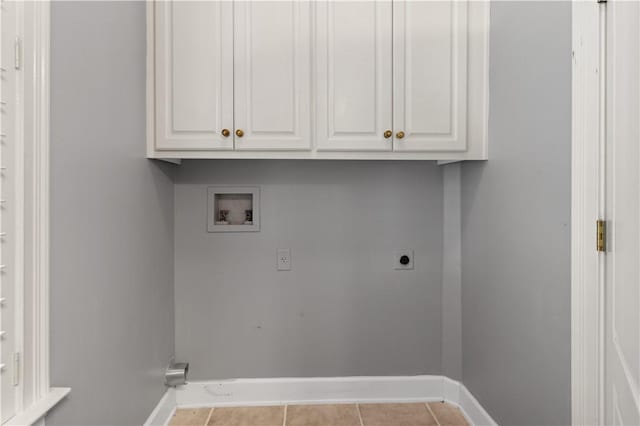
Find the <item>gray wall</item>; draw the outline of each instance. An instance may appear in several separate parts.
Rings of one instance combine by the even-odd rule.
[[[228,161],[184,161],[176,177],[175,243],[176,358],[191,361],[193,379],[261,377],[436,374],[441,372],[442,180],[440,169],[431,162]],[[261,185],[262,194],[261,233],[206,233],[206,188],[208,184]],[[415,249],[415,271],[393,271],[393,252],[395,248]],[[292,272],[276,272],[276,247],[292,249]]]
[[[145,160],[145,5],[141,2],[52,2],[51,142],[52,146],[52,251],[51,314],[52,386],[72,386],[72,393],[46,419],[47,425],[123,425],[142,424],[164,392],[161,374],[173,353],[173,184],[168,174],[170,167]]]
[[[442,339],[442,369],[445,376],[457,380],[462,380],[462,338],[461,287],[462,283],[461,262],[461,163],[454,163],[441,166],[443,177],[443,268],[442,293],[443,334]]]
[[[570,236],[571,14],[571,2],[493,2],[492,7],[491,48],[490,159],[487,163],[464,163],[463,168],[462,223],[463,305],[463,382],[501,425],[570,425]]]

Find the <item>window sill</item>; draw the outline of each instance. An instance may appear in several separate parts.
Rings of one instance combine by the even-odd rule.
[[[32,425],[47,414],[50,410],[69,394],[72,388],[51,388],[49,392],[45,397],[33,404],[25,410],[19,413],[4,424],[9,426],[14,425]]]

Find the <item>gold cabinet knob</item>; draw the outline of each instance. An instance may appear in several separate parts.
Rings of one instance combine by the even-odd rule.
[[[388,131],[385,131],[383,135],[385,136],[383,137],[387,139],[390,138],[392,135],[392,131],[390,130],[386,130]]]
[[[237,129],[235,133],[237,137],[243,137],[244,133],[243,130],[239,129]]]
[[[401,139],[403,139],[405,135],[406,134],[402,131],[396,133],[396,138]]]
[[[230,131],[227,129],[223,129],[221,132],[222,136],[227,137],[230,135]]]

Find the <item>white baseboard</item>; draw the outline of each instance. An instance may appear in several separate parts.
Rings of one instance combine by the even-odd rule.
[[[411,401],[438,400],[442,398],[443,376],[416,376],[414,377],[358,377],[310,378],[245,379],[211,382],[192,382],[177,389],[176,398],[178,406],[205,406],[268,405],[338,403]]]
[[[47,395],[21,412],[17,413],[14,417],[5,422],[3,426],[20,425],[43,425],[46,414],[69,394],[72,388],[55,387],[50,389]]]
[[[461,384],[457,381],[450,379],[447,377],[443,377],[443,399],[449,402],[453,402],[457,404],[460,398],[460,390]]]
[[[445,381],[451,382],[450,387],[457,387],[457,400],[455,403],[463,412],[470,421],[470,423],[476,426],[497,426],[497,424],[467,388],[462,383],[446,378]],[[446,399],[447,401],[454,402],[453,400]]]
[[[478,426],[493,426],[497,425],[466,388],[461,383],[442,376],[402,376],[398,377],[358,377],[312,378],[244,379],[190,382],[175,389],[174,393],[170,395],[170,388],[144,425],[167,425],[176,407],[212,407],[301,404],[363,403],[446,401],[461,408],[471,424]]]
[[[144,426],[163,426],[168,424],[174,413],[177,407],[176,400],[176,390],[173,388],[168,388],[157,405],[152,412],[144,424]]]

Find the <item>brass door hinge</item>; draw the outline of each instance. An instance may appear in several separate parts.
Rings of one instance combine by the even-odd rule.
[[[597,252],[606,252],[606,237],[607,239],[606,230],[606,220],[597,220],[596,224],[597,226]]]

